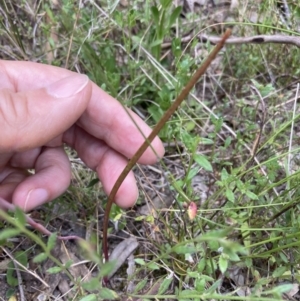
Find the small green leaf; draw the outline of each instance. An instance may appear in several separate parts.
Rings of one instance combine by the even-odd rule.
[[[70,258],[64,265],[65,269],[69,269],[73,263],[73,262]]]
[[[55,247],[55,245],[57,238],[57,233],[52,233],[49,237],[47,243],[47,250],[50,251]]]
[[[234,202],[235,198],[234,193],[228,188],[227,187],[225,194],[227,198],[230,202]]]
[[[281,276],[286,272],[287,268],[284,266],[280,266],[282,267],[279,267],[276,269],[275,270],[272,274],[273,277],[276,278]]]
[[[225,237],[229,234],[231,230],[228,228],[229,229],[215,230],[206,232],[206,233],[199,236],[199,241],[207,241],[215,243],[217,243],[218,246],[218,244],[217,240],[219,239],[223,239]]]
[[[134,290],[134,294],[136,294],[143,289],[148,282],[148,279],[145,279],[140,282],[138,282]]]
[[[198,296],[199,296],[199,292],[198,291],[189,289],[190,290],[183,290],[179,293],[178,298],[178,299],[182,299],[186,300],[186,298],[195,299],[197,295]]]
[[[10,301],[10,299],[9,298],[14,296],[16,293],[15,289],[13,288],[9,288],[6,292],[6,298]]]
[[[6,274],[6,278],[7,284],[13,287],[17,286],[18,284],[18,280],[17,278],[13,276],[13,274],[15,270],[14,264],[11,261],[9,265],[8,263],[8,268]]]
[[[203,257],[202,257],[199,262],[197,266],[197,270],[200,274],[204,269],[206,264],[206,259]]]
[[[38,263],[39,263],[46,260],[48,257],[46,253],[43,252],[39,254],[33,258],[33,262]]]
[[[228,259],[226,255],[225,254],[221,254],[219,258],[219,267],[221,271],[221,272],[223,275],[226,271],[228,267]]]
[[[88,281],[84,282],[81,284],[83,288],[89,291],[97,291],[99,289],[100,283],[99,278],[93,278]]]
[[[92,294],[88,295],[80,299],[80,301],[97,301],[98,299],[96,295],[95,294]]]
[[[16,286],[20,283],[18,283],[18,279],[14,276],[15,266],[13,262],[12,261],[8,264],[8,268],[6,274],[7,283],[11,286]],[[24,266],[26,267],[28,262],[27,253],[23,251],[19,251],[15,253],[14,256],[17,262],[18,262]],[[18,269],[23,270],[23,268],[17,264],[18,268]]]
[[[186,131],[189,132],[193,131],[195,129],[196,125],[197,124],[193,121],[188,121],[190,122],[186,122],[184,125]]]
[[[211,239],[207,241],[207,244],[209,248],[213,251],[217,251],[219,249],[220,245],[220,244],[217,238],[213,238],[213,236]]]
[[[174,252],[178,254],[192,254],[198,251],[197,250],[197,249],[194,245],[188,244],[187,245],[183,245],[175,246],[173,249]]]
[[[146,265],[145,261],[144,260],[140,258],[136,258],[134,261],[138,264],[143,266]]]
[[[207,282],[211,282],[211,284],[214,280],[214,278],[203,274],[201,275],[201,279],[205,279]]]
[[[195,287],[198,292],[204,292],[206,283],[206,280],[201,277],[201,279],[196,279],[195,283]]]
[[[156,40],[150,44],[151,49],[152,48],[156,46],[160,45],[164,42],[163,41],[162,39],[158,39]]]
[[[51,268],[50,268],[46,271],[50,274],[56,274],[62,271],[62,268],[60,267],[53,267]]]
[[[288,284],[277,285],[279,286],[275,287],[270,291],[273,293],[282,294],[287,293],[292,290],[294,285],[291,283],[286,283]]]
[[[5,240],[9,238],[17,236],[19,233],[20,235],[20,230],[13,228],[8,228],[0,232],[0,241],[3,240]]]
[[[171,28],[174,23],[175,23],[181,12],[182,8],[181,6],[177,6],[173,11],[169,19],[169,28]]]
[[[162,4],[163,9],[167,9],[170,5],[172,1],[173,0],[160,0],[161,6]]]
[[[119,299],[119,297],[116,292],[113,291],[107,288],[101,288],[101,289],[98,296],[99,297],[102,299],[108,300],[112,300]]]
[[[224,167],[221,172],[221,180],[222,182],[227,180],[229,177],[229,175],[226,169]]]
[[[243,238],[243,242],[246,248],[250,248],[251,242],[251,238],[250,234],[251,234],[249,230],[249,226],[247,222],[243,222],[245,223],[242,223],[241,228],[241,233]]]
[[[224,254],[225,252],[228,256],[228,258],[232,261],[236,261],[234,262],[240,261],[240,258],[236,252],[233,252],[229,250],[226,250],[226,253],[224,250]]]
[[[26,221],[26,217],[25,214],[20,208],[16,207],[16,209],[14,213],[16,220],[17,221],[19,225],[25,226]]]
[[[223,279],[220,279],[218,280],[214,283],[207,289],[205,293],[207,294],[211,294],[215,292],[220,286],[221,281],[223,281]]]
[[[187,180],[191,180],[192,179],[197,175],[199,171],[198,168],[193,168],[188,172],[187,179]]]
[[[253,200],[258,200],[258,196],[252,192],[251,191],[247,191],[245,192],[248,197]]]
[[[194,159],[196,163],[197,162],[199,166],[203,167],[205,170],[209,171],[213,171],[211,163],[209,162],[205,156],[198,154],[194,154],[193,159]]]
[[[247,268],[251,268],[253,266],[253,262],[251,258],[246,258],[244,261]]]
[[[113,270],[116,264],[116,260],[111,260],[113,261],[109,261],[101,265],[99,276],[101,277],[109,275]]]
[[[193,271],[187,270],[187,273],[188,277],[193,278],[198,278],[199,274],[199,272],[197,271]]]
[[[231,136],[227,136],[225,141],[224,146],[226,148],[230,145],[232,140]]]
[[[160,295],[162,295],[166,292],[173,280],[173,277],[166,277],[163,281],[160,286],[157,294]]]
[[[151,8],[151,12],[153,17],[153,19],[157,27],[159,24],[159,12],[157,7],[156,6],[152,6]]]
[[[152,262],[147,265],[151,270],[159,270],[160,268],[156,263]]]
[[[15,253],[15,259],[21,264],[26,267],[28,263],[28,259],[27,254],[25,251],[19,251]],[[21,268],[20,266],[19,269],[23,270],[22,266]]]

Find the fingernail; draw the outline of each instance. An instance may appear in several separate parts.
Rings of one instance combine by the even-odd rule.
[[[43,204],[49,200],[49,196],[48,192],[44,189],[40,188],[38,188],[30,191],[29,192],[26,199],[25,204],[25,212],[28,207],[28,209],[36,207],[42,204]]]
[[[89,78],[85,75],[81,74],[77,74],[65,78],[53,83],[47,87],[46,88],[47,93],[51,96],[57,98],[65,98],[70,97],[78,93],[85,88],[89,81]]]

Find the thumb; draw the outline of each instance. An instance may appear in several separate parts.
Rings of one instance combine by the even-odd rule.
[[[92,85],[87,76],[85,75],[76,74],[65,78],[53,83],[47,87],[36,90],[32,90],[20,92],[15,92],[5,89],[0,91],[0,153],[23,151],[36,147],[42,146],[64,132],[73,125],[86,109],[92,93]]]

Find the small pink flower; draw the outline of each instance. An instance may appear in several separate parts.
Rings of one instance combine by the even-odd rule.
[[[189,205],[187,212],[190,220],[192,220],[196,217],[197,211],[197,206],[195,202],[191,202]]]

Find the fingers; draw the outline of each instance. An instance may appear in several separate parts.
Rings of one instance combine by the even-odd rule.
[[[15,168],[7,168],[1,172],[0,177],[0,197],[1,197],[11,202],[13,193],[16,188],[19,184],[21,182],[28,176],[27,172],[23,170]]]
[[[99,178],[103,186],[104,191],[109,194],[114,184],[125,167],[128,160],[124,157],[110,148],[103,142],[88,134],[82,129],[79,127],[73,127],[64,137],[64,141],[69,145],[76,150],[79,156],[87,166],[97,172]],[[116,195],[115,201],[120,207],[127,208],[134,205],[138,197],[138,191],[133,172],[130,172],[129,174],[123,182]]]
[[[41,152],[42,148],[40,147],[36,148],[34,148],[24,152],[20,152],[13,154],[14,155],[10,158],[9,165],[16,168],[29,169],[33,169],[36,163],[36,161]]]
[[[80,126],[87,132],[97,138],[104,140],[106,144],[122,154],[126,157],[132,157],[144,140],[143,135],[139,132],[138,127],[147,137],[151,130],[141,119],[129,110],[126,112],[121,104],[102,90],[93,83],[91,97],[85,112],[82,116],[79,121]],[[21,92],[43,88],[49,85],[73,74],[73,72],[57,67],[29,62],[20,62],[0,61],[0,72],[7,75],[0,83],[0,88],[8,88],[10,91]],[[157,159],[156,155],[149,147],[138,162],[146,164],[155,162]],[[160,140],[157,138],[151,143],[159,157],[163,157],[164,149]],[[66,117],[69,113],[68,110],[63,112]],[[128,112],[134,120],[136,124],[129,117]]]
[[[151,128],[140,119],[136,114],[122,106],[119,102],[115,101],[112,97],[102,90],[98,89],[93,89],[91,100],[85,112],[79,120],[79,125],[95,137],[105,141],[108,145],[128,158],[131,158],[151,132]],[[157,136],[151,144],[155,151],[155,153],[149,146],[140,159],[139,162],[143,164],[152,164],[158,161],[164,154],[164,148],[162,143]]]
[[[64,139],[72,145],[77,143],[76,148],[83,151],[81,155],[90,167],[97,171],[106,192],[109,193],[115,181],[127,163],[127,158],[132,157],[144,140],[144,136],[148,136],[151,130],[139,117],[129,110],[125,110],[121,104],[85,78],[67,70],[51,66],[27,62],[14,62],[0,61],[0,99],[0,152],[3,159],[2,165],[9,160],[5,153],[25,151],[45,145],[51,146],[60,145]],[[36,174],[25,179],[16,189],[12,197],[14,203],[27,211],[60,195],[68,187],[70,178],[70,167],[67,157],[62,153],[53,155],[58,149],[45,149],[36,162]],[[138,194],[133,174],[131,172],[122,185],[116,197],[116,201],[120,206],[127,207],[133,204]],[[154,153],[149,147],[138,162],[147,164],[156,162],[157,157],[162,157],[164,152],[163,145],[157,137],[153,142]],[[20,163],[22,157],[16,158],[15,166],[27,163]],[[83,129],[79,132],[76,126],[71,126],[76,122]],[[36,155],[32,154],[31,163]],[[84,143],[89,140],[93,143]],[[88,160],[91,155],[92,161]],[[78,136],[75,140],[76,132]]]
[[[46,87],[35,90],[16,92],[6,89],[0,90],[0,126],[1,130],[0,135],[0,153],[18,152],[31,149],[45,144],[61,134],[74,124],[85,110],[90,99],[92,86],[91,83],[85,75],[74,75],[55,82]]]
[[[24,179],[16,188],[12,197],[12,203],[13,203],[21,208],[25,211],[29,211],[38,206],[44,203],[54,199],[66,191],[70,183],[71,175],[71,170],[68,158],[64,151],[60,146],[55,148],[45,148],[37,159],[35,169],[36,173]]]
[[[96,170],[103,185],[104,191],[108,196],[113,187],[119,176],[127,164],[127,160],[114,151],[109,147],[108,150],[102,158],[102,163],[97,166]],[[134,205],[138,197],[138,190],[133,172],[130,172],[122,183],[115,197],[114,202],[119,206],[123,208],[127,208]]]

